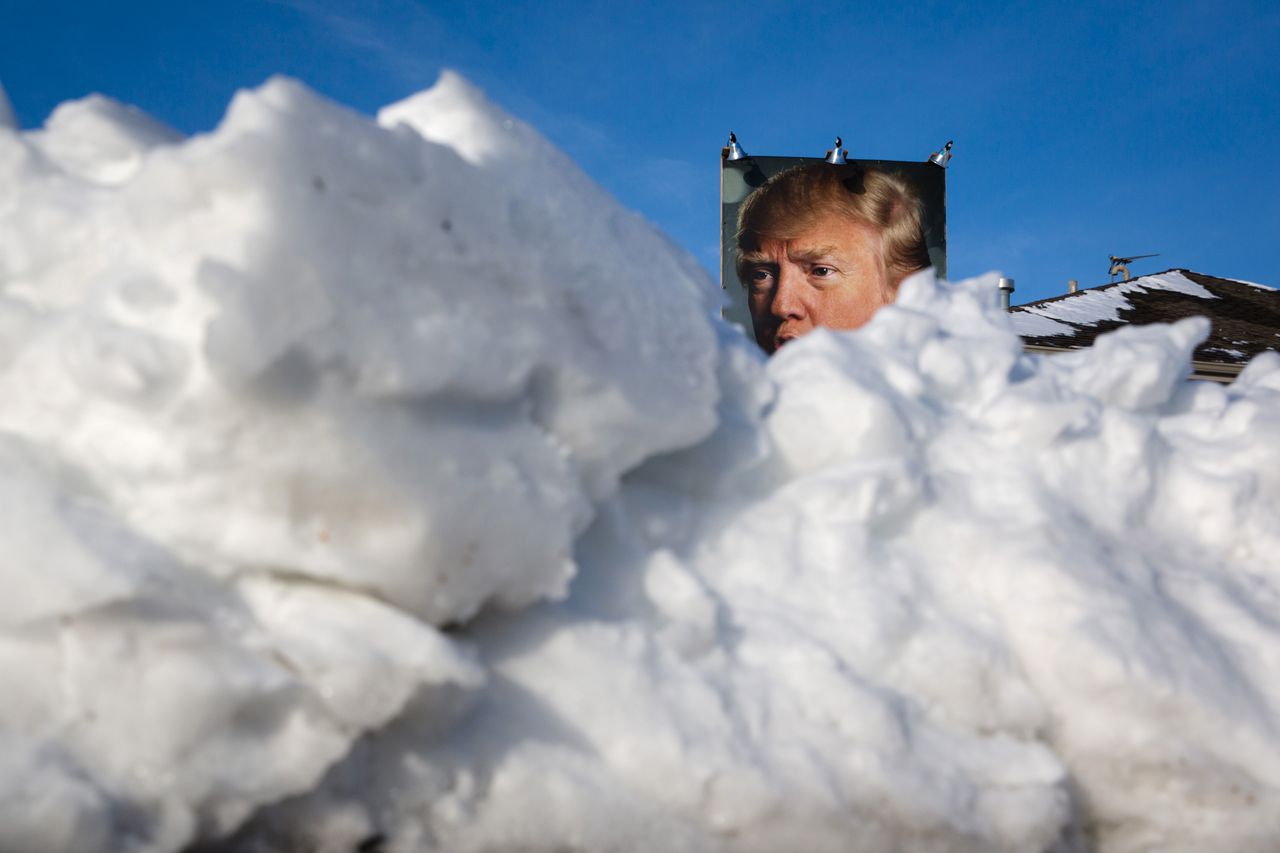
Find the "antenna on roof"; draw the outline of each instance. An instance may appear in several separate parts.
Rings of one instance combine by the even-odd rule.
[[[1120,257],[1113,255],[1109,256],[1110,264],[1109,274],[1113,283],[1117,275],[1123,275],[1123,281],[1128,281],[1132,279],[1127,265],[1136,260],[1146,258],[1159,256],[1159,253],[1155,253],[1124,257]]]

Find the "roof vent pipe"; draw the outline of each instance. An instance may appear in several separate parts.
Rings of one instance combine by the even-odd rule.
[[[1078,291],[1079,287],[1078,280],[1074,279],[1070,279],[1068,282],[1068,293],[1074,293]]]
[[[1000,277],[998,284],[1001,295],[1001,304],[1003,309],[1008,311],[1010,307],[1010,298],[1015,289],[1014,279],[1006,277]]]
[[[6,93],[2,84],[0,84],[0,128],[7,128],[16,131],[20,129],[19,124],[11,103]]]

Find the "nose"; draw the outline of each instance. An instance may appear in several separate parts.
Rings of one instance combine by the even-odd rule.
[[[783,264],[779,270],[777,283],[770,309],[773,315],[781,319],[798,318],[803,317],[805,310],[802,298],[802,288],[805,283],[800,271],[787,264]]]

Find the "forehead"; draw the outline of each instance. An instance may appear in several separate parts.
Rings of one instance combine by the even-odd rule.
[[[771,258],[780,258],[784,256],[792,258],[822,255],[832,255],[848,259],[878,256],[881,246],[881,237],[879,231],[869,223],[838,216],[829,216],[815,221],[796,234],[786,237],[762,237],[759,242],[760,253]]]

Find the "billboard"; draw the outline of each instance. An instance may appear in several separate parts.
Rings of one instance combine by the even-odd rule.
[[[857,328],[882,304],[892,300],[898,282],[910,272],[931,265],[940,277],[946,276],[945,168],[927,161],[851,160],[836,165],[821,158],[747,156],[733,161],[722,155],[721,192],[721,285],[728,299],[722,316],[741,325],[768,353],[815,327]]]

